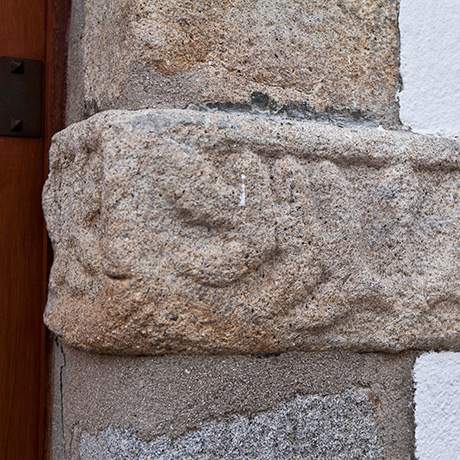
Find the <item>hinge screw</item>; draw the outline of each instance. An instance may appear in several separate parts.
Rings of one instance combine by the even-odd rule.
[[[24,72],[24,63],[23,61],[13,60],[11,62],[11,73],[18,74],[23,74]]]
[[[15,119],[11,119],[10,122],[10,131],[13,132],[21,132],[23,128],[23,120]]]

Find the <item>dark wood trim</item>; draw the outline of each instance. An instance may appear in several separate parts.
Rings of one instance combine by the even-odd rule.
[[[48,174],[48,152],[54,134],[65,127],[66,93],[67,43],[67,34],[71,11],[71,0],[46,0],[46,42],[44,120],[44,172],[43,183],[46,179]],[[50,377],[50,349],[49,336],[45,328],[43,334],[43,352],[44,359],[42,370],[41,407],[43,408],[40,445],[41,459],[48,459],[48,435],[50,428],[49,423],[52,417],[50,404],[52,392]],[[46,299],[48,280],[53,257],[51,244],[46,234],[44,240],[43,280],[45,297],[42,304],[46,305]]]
[[[0,273],[0,389],[0,458],[6,460],[33,460],[42,458],[43,445],[41,441],[43,434],[44,401],[42,391],[45,384],[44,365],[45,358],[44,331],[41,318],[44,297],[43,272],[43,239],[44,227],[40,205],[40,195],[43,178],[43,159],[44,139],[33,139],[0,137],[0,144]],[[46,44],[46,0],[0,0],[0,55],[44,60]]]
[[[64,128],[65,122],[66,92],[67,43],[67,33],[71,10],[71,0],[47,0],[47,23],[46,46],[46,86],[45,109],[45,139],[46,149],[48,150],[53,135],[57,132]]]
[[[48,153],[51,143],[53,135],[65,127],[66,93],[67,42],[67,32],[71,9],[71,0],[47,0],[46,43],[45,77],[44,124],[44,146],[45,150],[44,155],[44,182],[48,174]],[[46,271],[45,284],[47,285],[49,270],[51,266],[52,258],[52,252],[48,243],[48,238],[45,242],[48,256],[45,262]]]

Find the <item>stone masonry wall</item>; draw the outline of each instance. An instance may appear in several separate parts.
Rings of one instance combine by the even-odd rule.
[[[195,107],[246,110],[256,107],[273,112],[302,116],[333,114],[372,120],[392,126],[398,125],[398,107],[396,95],[399,88],[397,2],[393,0],[184,0],[169,0],[165,2],[142,0],[74,1],[74,20],[71,32],[72,41],[71,60],[69,64],[70,86],[69,120],[75,121],[107,109],[175,108]]]
[[[44,321],[54,333],[49,451],[52,460],[243,459],[364,459],[453,458],[458,445],[451,439],[459,418],[441,402],[457,394],[437,387],[460,385],[456,352],[421,354],[424,350],[460,350],[460,234],[459,195],[460,146],[455,137],[455,121],[425,125],[437,117],[417,115],[420,81],[415,69],[434,68],[417,55],[417,25],[433,7],[432,0],[319,0],[167,0],[74,0],[69,30],[67,128],[55,136],[50,153],[50,173],[42,201],[55,254]],[[452,371],[439,377],[443,365]],[[437,29],[426,23],[426,33]]]

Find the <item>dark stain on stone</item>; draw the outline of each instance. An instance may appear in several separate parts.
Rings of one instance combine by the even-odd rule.
[[[337,109],[333,107],[327,107],[325,111],[319,112],[314,110],[308,101],[296,102],[281,105],[275,100],[265,93],[256,91],[251,94],[247,103],[219,102],[209,102],[204,105],[193,106],[199,110],[206,110],[243,113],[265,113],[270,115],[279,116],[296,119],[313,120],[330,122],[340,126],[345,125],[355,124],[356,122],[365,123],[371,126],[378,126],[375,114],[357,109]]]
[[[256,92],[258,91],[251,93],[250,98],[251,104],[258,106],[263,109],[269,109],[270,99],[270,97],[266,94],[262,92]]]
[[[98,103],[95,99],[91,98],[92,99],[85,99],[84,104],[84,118],[88,118],[101,111],[101,110],[98,105]]]

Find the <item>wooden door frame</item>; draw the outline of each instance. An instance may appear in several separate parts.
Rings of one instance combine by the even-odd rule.
[[[2,220],[0,247],[4,257],[2,268],[8,270],[0,286],[5,290],[4,301],[1,306],[3,352],[0,356],[0,389],[1,393],[0,408],[0,460],[43,460],[46,456],[46,436],[48,429],[47,397],[49,386],[48,337],[40,317],[45,304],[49,269],[52,258],[40,205],[41,187],[46,178],[48,167],[48,151],[52,135],[65,126],[65,111],[66,28],[70,15],[70,0],[0,0],[0,8],[3,14],[0,24],[0,55],[13,57],[39,59],[44,63],[42,110],[43,129],[41,139],[32,139],[4,137],[0,139],[2,165],[6,168],[0,184],[5,194],[5,204],[0,208]],[[30,232],[29,226],[36,226]]]
[[[0,248],[5,251],[5,266],[9,271],[2,288],[6,289],[4,303],[0,305],[4,327],[0,331],[4,336],[5,352],[1,355],[0,368],[4,379],[0,381],[2,394],[0,420],[0,451],[0,460],[43,460],[48,457],[47,435],[50,430],[51,413],[48,409],[50,398],[49,338],[40,316],[45,305],[49,271],[52,260],[52,254],[40,208],[41,185],[45,182],[48,169],[48,152],[52,136],[65,126],[67,43],[66,36],[71,10],[71,0],[0,0],[0,8],[3,12],[0,33],[4,46],[0,46],[0,55],[22,58],[40,59],[43,63],[42,134],[41,139],[0,138],[1,154],[8,175],[12,172],[18,176],[2,176],[2,186],[8,200],[0,215],[5,218]],[[28,225],[39,225],[31,233],[37,237],[23,238]],[[30,298],[20,293],[27,291],[27,282],[32,282]],[[21,201],[16,201],[16,190],[19,198],[28,200],[22,213]],[[18,223],[19,239],[15,240],[15,223]],[[26,257],[30,252],[32,261],[28,266]],[[13,253],[19,247],[20,251]]]

